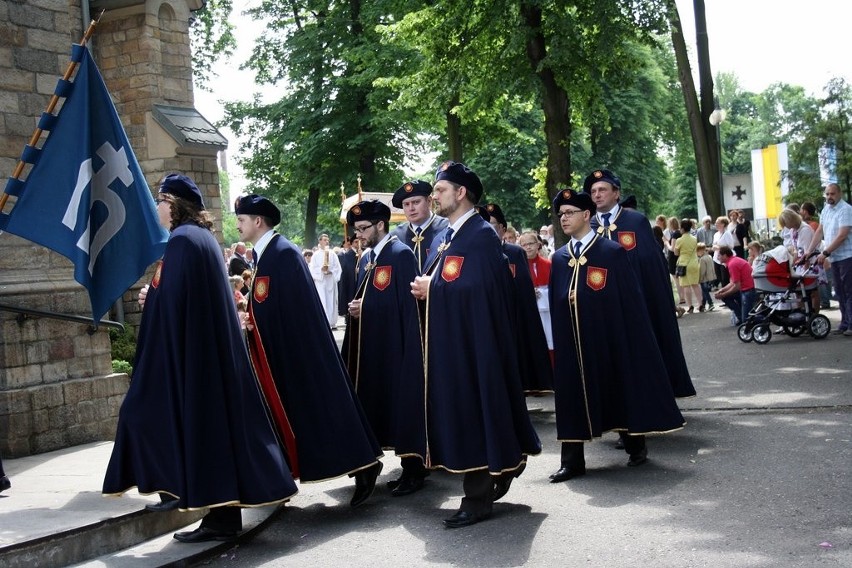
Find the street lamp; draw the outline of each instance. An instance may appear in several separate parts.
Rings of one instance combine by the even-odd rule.
[[[720,206],[721,216],[726,214],[724,190],[723,185],[723,176],[721,148],[720,127],[721,123],[726,119],[726,111],[720,108],[718,98],[714,97],[714,109],[708,117],[709,122],[715,129],[716,145],[718,161],[718,178],[719,188]]]

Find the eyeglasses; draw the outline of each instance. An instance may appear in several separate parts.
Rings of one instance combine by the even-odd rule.
[[[371,223],[371,224],[358,227],[359,226],[354,226],[354,232],[357,233],[363,233],[370,228],[376,225],[376,223]]]
[[[582,210],[568,210],[559,212],[557,215],[560,219],[565,216],[569,216],[573,215],[577,213],[581,213],[585,210],[580,209]]]

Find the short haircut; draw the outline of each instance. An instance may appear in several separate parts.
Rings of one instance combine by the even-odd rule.
[[[720,256],[726,256],[733,257],[734,253],[732,249],[728,246],[724,245],[719,248],[719,252]]]

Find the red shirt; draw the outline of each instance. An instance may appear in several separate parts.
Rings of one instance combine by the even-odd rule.
[[[741,293],[754,289],[754,282],[752,274],[752,267],[746,260],[734,255],[728,259],[726,265],[730,275],[730,282],[739,283]]]
[[[547,286],[549,283],[551,267],[551,261],[542,257],[537,255],[534,259],[527,259],[530,272],[532,277],[534,287]]]

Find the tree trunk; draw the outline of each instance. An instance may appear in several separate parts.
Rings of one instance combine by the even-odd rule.
[[[570,101],[567,92],[557,84],[555,76],[551,68],[544,64],[547,53],[546,40],[542,31],[542,11],[540,5],[521,3],[521,15],[528,29],[528,37],[526,46],[527,56],[533,71],[541,81],[542,108],[544,115],[544,129],[547,152],[545,186],[550,201],[562,187],[567,187],[571,178],[571,164],[570,139],[572,130]],[[551,212],[551,222],[554,227],[554,238],[559,245],[565,242],[565,236],[559,228],[559,219]]]
[[[668,0],[668,12],[673,46],[693,144],[701,193],[708,215],[714,218],[724,213],[719,146],[717,142],[715,128],[709,122],[709,117],[714,108],[712,73],[710,67],[705,13],[703,0],[694,0],[699,68],[699,77],[701,88],[701,107],[696,93],[679,14],[674,0]]]

